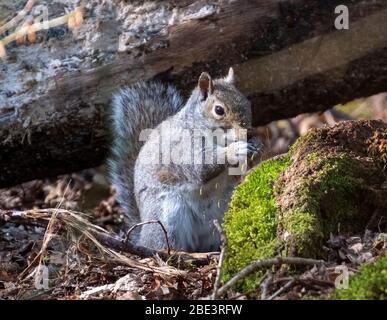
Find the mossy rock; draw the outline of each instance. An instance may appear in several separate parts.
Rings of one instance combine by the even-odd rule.
[[[223,271],[223,280],[227,280],[245,266],[254,260],[268,258],[279,254],[299,256],[311,258],[324,258],[322,246],[331,234],[352,234],[363,232],[366,225],[375,211],[386,212],[387,204],[387,174],[384,160],[387,154],[385,147],[387,135],[387,124],[380,121],[351,121],[340,123],[332,127],[325,127],[313,130],[296,142],[286,156],[261,163],[234,192],[228,211],[225,215],[224,228],[227,234],[229,243]],[[240,283],[239,289],[245,291],[253,288],[262,274],[258,272]],[[372,138],[378,136],[378,141]]]
[[[331,299],[338,300],[387,300],[387,255],[379,258],[376,262],[367,264],[362,267],[359,273],[354,275],[349,278],[349,289],[338,289],[332,294]]]
[[[289,157],[285,157],[277,160],[272,160],[264,162],[253,172],[245,180],[237,189],[233,196],[229,210],[225,216],[224,228],[228,238],[228,248],[225,263],[223,267],[223,273],[226,281],[235,273],[254,260],[270,257],[274,255],[279,246],[276,236],[277,225],[276,220],[276,205],[272,185],[278,178],[281,172],[285,170],[289,165],[290,161]],[[256,281],[262,274],[257,273],[251,277],[247,278],[246,282],[247,287],[253,287]]]

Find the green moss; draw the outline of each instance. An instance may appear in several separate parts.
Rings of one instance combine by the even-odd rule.
[[[289,151],[288,153],[290,157],[295,156],[293,155],[297,152],[296,151],[304,148],[304,146],[308,145],[313,146],[318,140],[316,131],[312,131],[314,130],[310,131],[305,135],[298,138],[293,145],[290,146]]]
[[[283,232],[287,237],[286,242],[290,243],[289,248],[290,253],[304,256],[313,257],[320,255],[316,248],[320,248],[324,240],[328,238],[331,233],[337,234],[341,225],[345,229],[351,229],[353,226],[352,218],[358,214],[358,208],[355,201],[361,190],[361,183],[354,177],[353,168],[353,162],[345,156],[340,156],[333,158],[314,157],[314,167],[319,168],[310,177],[301,177],[298,184],[294,188],[295,195],[293,195],[292,208],[282,213],[280,223]]]
[[[320,154],[316,152],[313,152],[307,155],[307,160],[309,164],[310,162],[310,164],[317,161],[321,156]]]
[[[315,130],[297,140],[286,157],[261,163],[234,192],[229,209],[225,216],[224,226],[229,243],[223,270],[223,280],[227,281],[244,267],[255,260],[268,258],[279,254],[301,256],[311,258],[324,258],[323,245],[331,234],[344,234],[362,232],[365,224],[369,221],[368,210],[364,210],[365,200],[374,197],[364,181],[372,170],[372,162],[365,161],[362,155],[356,156],[348,146],[342,149],[330,146],[324,136]],[[245,292],[253,289],[262,276],[262,272],[257,272],[239,283],[237,289]],[[373,149],[379,156],[382,143],[378,142]]]
[[[276,206],[272,188],[273,184],[277,179],[280,173],[284,171],[290,164],[290,157],[286,157],[275,160],[270,160],[262,163],[256,170],[252,172],[240,186],[238,186],[231,201],[229,210],[225,215],[225,219],[224,228],[227,234],[228,240],[228,249],[223,269],[223,280],[227,281],[230,278],[241,269],[254,260],[270,257],[274,255],[278,247],[279,243],[276,237]],[[241,285],[244,289],[248,290],[254,287],[261,274],[259,273],[247,278]]]
[[[324,238],[321,229],[319,216],[313,212],[303,211],[297,208],[288,213],[280,220],[283,227],[283,238],[285,245],[285,255],[298,253],[296,254],[313,257],[317,255],[315,249],[320,243],[320,239]]]
[[[332,299],[347,300],[387,300],[387,256],[383,256],[374,263],[364,265],[361,269],[359,273],[349,278],[349,289],[337,289],[331,297]]]
[[[359,183],[352,175],[352,165],[349,159],[343,156],[328,159],[315,155],[307,160],[311,165],[319,169],[309,177],[300,177],[298,183],[292,190],[291,209],[281,212],[277,206],[277,196],[282,194],[286,186],[282,185],[278,180],[280,174],[286,170],[291,163],[290,156],[279,159],[264,162],[254,171],[245,180],[235,191],[228,211],[225,215],[224,227],[229,241],[227,253],[223,270],[223,280],[226,281],[248,264],[254,260],[268,258],[276,255],[281,245],[285,245],[285,254],[295,254],[307,257],[321,256],[317,248],[321,248],[324,240],[328,238],[330,233],[337,233],[339,228],[339,222],[345,226],[353,224],[352,217],[358,212],[353,200],[357,195]],[[245,291],[253,289],[262,274],[258,272],[242,282],[238,289]],[[330,213],[325,216],[325,211]]]

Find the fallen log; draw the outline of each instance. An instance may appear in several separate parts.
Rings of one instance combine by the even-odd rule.
[[[26,46],[16,46],[12,43],[6,46],[7,58],[0,63],[0,188],[37,178],[46,177],[100,165],[106,157],[109,138],[106,122],[111,94],[118,86],[152,78],[173,82],[186,94],[192,88],[201,71],[206,70],[215,76],[223,75],[229,66],[234,66],[240,88],[248,95],[253,104],[254,125],[261,125],[277,119],[294,116],[300,113],[322,111],[338,103],[385,91],[387,74],[387,40],[382,32],[387,26],[387,4],[384,0],[322,1],[314,0],[276,1],[256,0],[216,1],[196,0],[147,2],[87,1],[83,26],[71,33],[66,26],[58,26],[42,33],[37,32],[37,43]],[[334,26],[336,5],[349,5],[350,30],[336,30]],[[73,10],[71,4],[51,4],[49,9],[57,15],[66,9]]]

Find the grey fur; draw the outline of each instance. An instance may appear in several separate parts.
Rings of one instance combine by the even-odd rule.
[[[172,86],[166,86],[157,82],[139,82],[132,86],[120,90],[113,95],[111,120],[113,139],[110,156],[108,163],[112,183],[117,188],[117,199],[126,212],[127,223],[132,224],[139,222],[139,215],[134,195],[133,184],[133,170],[139,151],[143,144],[139,139],[140,132],[144,129],[149,128],[154,128],[168,117],[174,114],[183,107],[183,100],[177,90]]]
[[[112,180],[118,191],[118,199],[125,209],[129,223],[154,219],[160,220],[167,229],[169,240],[175,249],[190,251],[207,251],[219,249],[219,236],[213,225],[214,218],[222,221],[233,190],[237,182],[237,177],[229,175],[227,169],[240,159],[257,150],[250,144],[240,140],[237,136],[230,145],[224,146],[215,144],[209,148],[199,145],[192,144],[193,131],[198,130],[203,133],[213,129],[248,128],[251,123],[251,114],[250,103],[233,85],[232,69],[226,78],[213,81],[208,74],[204,74],[209,84],[208,93],[203,83],[195,88],[184,106],[181,98],[175,88],[153,83],[147,84],[141,83],[121,91],[115,95],[113,103],[113,130],[115,134],[112,150],[112,157],[109,162]],[[217,157],[227,155],[225,163],[208,163],[199,164],[192,162],[183,164],[173,163],[166,164],[153,161],[155,156],[160,158],[170,152],[170,148],[159,142],[169,138],[174,149],[179,155],[188,150],[200,157],[207,151]],[[143,225],[137,241],[141,245],[157,249],[165,248],[164,235],[159,225],[155,224]],[[155,128],[143,146],[138,139],[141,130],[147,128]],[[215,106],[220,104],[228,111],[222,119],[218,119],[216,114],[211,113]],[[169,130],[165,132],[161,127],[167,123],[171,124]],[[184,136],[188,132],[192,135]]]

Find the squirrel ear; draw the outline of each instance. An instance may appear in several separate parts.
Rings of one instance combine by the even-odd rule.
[[[199,78],[198,85],[203,96],[204,100],[207,99],[208,95],[212,94],[214,89],[213,88],[213,82],[210,75],[206,72],[203,72],[200,76]]]
[[[224,80],[229,83],[232,84],[235,82],[235,76],[234,69],[231,67],[230,66],[228,74]]]

